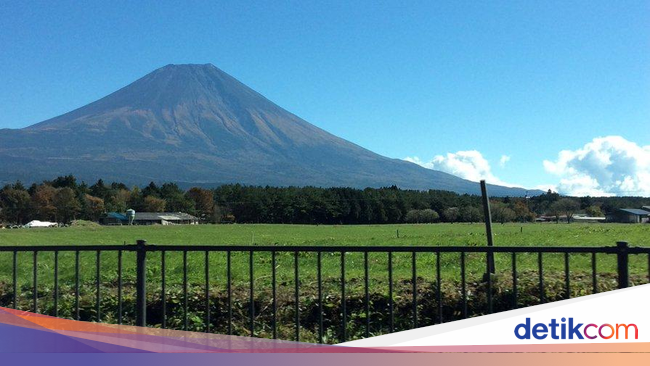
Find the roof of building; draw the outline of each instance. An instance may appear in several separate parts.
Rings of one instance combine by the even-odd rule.
[[[111,218],[124,221],[128,221],[128,219],[125,215],[115,212],[110,212],[105,215],[109,218]]]
[[[573,219],[576,220],[595,220],[602,221],[606,220],[606,217],[600,217],[582,216],[574,216]]]
[[[169,221],[198,220],[198,218],[194,216],[190,215],[186,213],[176,212],[135,212],[135,221],[143,220],[146,221],[151,221],[162,220]]]
[[[643,216],[650,215],[650,212],[647,211],[642,209],[635,209],[627,208],[623,208],[619,210],[622,211],[627,212],[632,214],[637,215]]]
[[[58,224],[54,222],[42,221],[37,220],[33,220],[31,221],[24,226],[27,227],[48,227],[55,226]]]

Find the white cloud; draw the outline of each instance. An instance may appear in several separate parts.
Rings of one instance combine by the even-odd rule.
[[[576,151],[564,150],[559,153],[556,162],[545,160],[543,164],[546,171],[561,178],[557,188],[560,193],[579,196],[589,195],[594,196],[632,195],[643,196],[650,196],[650,146],[640,146],[619,136],[607,136],[594,139]]]
[[[484,179],[489,183],[507,186],[518,186],[504,182],[492,174],[490,164],[482,155],[479,151],[473,150],[468,151],[459,151],[455,153],[448,153],[444,156],[440,155],[435,156],[431,161],[424,161],[416,156],[412,157],[406,157],[404,160],[415,163],[429,169],[437,170],[449,173],[471,181],[479,181]]]
[[[507,162],[510,161],[511,157],[507,155],[502,155],[499,161],[499,164],[501,168],[504,168]]]

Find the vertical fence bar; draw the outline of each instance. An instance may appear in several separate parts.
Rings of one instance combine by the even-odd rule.
[[[628,243],[624,241],[618,241],[617,244],[617,256],[618,278],[618,288],[620,289],[629,287],[629,255],[628,251],[629,247]]]
[[[342,336],[343,342],[347,341],[347,315],[346,298],[346,294],[345,263],[345,259],[346,253],[341,251],[341,288],[342,286],[341,293],[342,321]]]
[[[591,265],[592,263],[592,293],[594,294],[598,293],[597,282],[597,269],[596,252],[592,252]]]
[[[253,250],[250,250],[249,255],[249,272],[250,286],[249,291],[250,305],[249,310],[250,322],[249,327],[250,325],[250,334],[252,338],[254,335],[254,319],[255,315],[254,296],[254,254]]]
[[[416,258],[416,252],[412,252],[412,288],[413,294],[412,296],[413,328],[417,328],[418,324],[417,303],[417,281]]]
[[[271,257],[272,261],[271,265],[272,269],[272,295],[273,299],[272,306],[272,323],[273,339],[277,339],[277,285],[276,262],[276,252],[272,250]]]
[[[318,297],[318,331],[319,343],[323,343],[324,332],[323,323],[323,309],[322,286],[322,252],[318,250],[317,257],[317,275]]]
[[[136,245],[137,245],[136,250],[137,250],[136,257],[136,326],[146,326],[146,240],[137,240]]]
[[[439,250],[436,253],[436,288],[437,286],[436,294],[436,298],[438,313],[439,324],[443,323],[443,311],[442,300],[441,277],[441,256]]]
[[[122,259],[123,251],[119,249],[118,254],[118,290],[117,288],[118,294],[118,324],[120,324],[121,325],[123,321],[122,316],[123,318],[123,305],[122,290],[123,292],[122,285]]]
[[[565,282],[565,288],[566,294],[565,298],[569,299],[570,297],[571,299],[570,282],[570,274],[569,269],[570,271],[570,265],[569,260],[570,262],[569,256],[569,252],[565,252],[564,258]]]
[[[232,336],[232,323],[233,319],[232,308],[232,282],[231,259],[231,252],[229,249],[227,252],[227,278],[228,312],[228,334]]]
[[[161,254],[161,290],[162,312],[162,329],[167,329],[167,319],[166,298],[167,300],[166,291],[166,251],[162,249]]]
[[[650,282],[650,252],[647,257],[648,265],[648,282]]]
[[[75,251],[75,318],[76,320],[80,320],[79,298],[80,297],[79,288],[79,265],[80,259],[79,257],[80,253],[77,249],[77,251]]]
[[[365,337],[368,338],[370,333],[370,325],[369,294],[369,267],[368,258],[369,254],[366,250],[364,253],[364,283],[365,305],[365,315],[366,319],[365,324]]]
[[[186,249],[183,252],[183,296],[184,300],[183,311],[183,327],[186,332],[188,329],[188,295],[187,266],[187,257],[188,253]]]
[[[295,250],[294,255],[294,283],[295,287],[294,291],[295,299],[294,297],[295,307],[294,313],[295,317],[295,336],[296,342],[300,342],[300,312],[299,289],[299,252]]]
[[[13,279],[12,277],[13,285],[13,308],[16,309],[18,308],[17,301],[18,286],[17,285],[17,251],[14,250],[13,253],[13,275],[12,273]]]
[[[517,265],[516,252],[512,252],[512,272],[513,294],[513,309],[517,309],[518,307],[518,284]]]
[[[206,333],[210,333],[210,300],[209,296],[210,292],[209,288],[210,284],[209,277],[209,251],[205,250],[205,255],[205,310],[206,316],[205,320],[206,324],[205,327]]]
[[[539,291],[540,295],[539,300],[540,298],[540,304],[543,304],[545,301],[543,274],[543,257],[542,252],[538,252],[538,271]]]
[[[465,252],[463,250],[460,254],[461,277],[462,304],[463,308],[462,310],[463,312],[463,318],[466,319],[468,315],[467,302],[466,278],[466,276]]]
[[[54,252],[54,316],[58,318],[58,308],[59,288],[58,274],[59,260],[59,252],[58,250]]]
[[[392,251],[388,251],[388,274],[389,296],[389,314],[390,318],[389,322],[390,326],[390,333],[394,332],[394,308],[393,299],[393,272],[392,267],[393,261],[392,259],[393,255]]]
[[[101,322],[101,310],[100,303],[101,305],[100,276],[100,261],[101,255],[100,257],[101,251],[97,249],[96,254],[96,320],[97,322]]]
[[[38,261],[38,251],[34,251],[33,254],[33,311],[34,313],[38,313],[38,308],[37,304],[38,298],[38,281],[37,277]]]

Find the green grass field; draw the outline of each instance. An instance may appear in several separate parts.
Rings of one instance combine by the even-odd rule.
[[[230,244],[245,245],[249,244],[272,245],[398,245],[484,245],[484,224],[363,225],[350,226],[278,225],[236,225],[156,226],[107,227],[102,226],[36,229],[0,230],[0,245],[83,244],[108,244],[133,243],[138,239],[147,239],[150,243],[163,244]],[[640,246],[650,246],[650,225],[602,224],[494,224],[495,245],[509,246],[522,245],[554,245],[558,246],[611,245],[621,239]],[[401,237],[395,237],[398,229]]]
[[[146,239],[150,244],[320,246],[363,245],[386,246],[484,246],[486,241],[483,224],[431,224],[426,225],[322,226],[294,225],[211,225],[189,226],[79,227],[35,229],[0,230],[0,245],[132,244],[138,239]],[[594,224],[496,224],[494,228],[496,246],[613,246],[618,241],[627,241],[634,246],[650,246],[650,225]],[[232,252],[233,290],[243,335],[245,330],[249,280],[249,253]],[[394,300],[408,311],[411,295],[412,258],[410,253],[393,253]],[[261,316],[268,316],[271,278],[271,258],[269,253],[255,253],[254,258],[254,291]],[[306,312],[313,311],[316,282],[316,254],[302,252],[299,257],[300,271],[299,275],[300,295]],[[88,314],[81,316],[89,321],[93,319],[96,252],[83,252],[81,256],[82,307]],[[370,253],[369,258],[370,291],[380,304],[388,294],[387,253]],[[290,311],[294,287],[294,255],[280,252],[277,256],[278,296]],[[334,305],[340,293],[341,252],[323,254],[324,297]],[[538,273],[536,254],[519,254],[517,261],[522,296],[530,297],[521,305],[535,303],[534,295]],[[547,299],[561,299],[564,270],[564,256],[560,254],[544,254],[543,276],[548,277]],[[38,257],[39,306],[51,313],[53,278],[53,254],[43,252]],[[590,293],[591,255],[570,255],[572,296],[578,296]],[[346,291],[350,298],[362,299],[364,280],[363,253],[347,253],[346,258]],[[224,301],[226,288],[226,253],[212,252],[209,257],[210,289],[215,304]],[[74,273],[74,253],[60,253],[59,280],[63,315],[70,316]],[[457,301],[459,295],[460,255],[456,253],[442,253],[441,258],[442,289]],[[188,257],[188,280],[193,301],[201,309],[201,297],[205,281],[204,252],[189,252]],[[33,258],[31,253],[18,253],[19,302],[28,311],[32,294]],[[471,253],[466,256],[467,283],[474,291],[478,308],[472,311],[473,315],[481,314],[480,290],[485,267],[485,254]],[[117,255],[108,251],[101,255],[100,278],[104,300],[110,297],[114,305],[117,274]],[[167,253],[166,277],[170,302],[178,306],[183,270],[181,253]],[[434,253],[419,253],[416,260],[419,291],[430,291],[435,282],[436,258]],[[10,253],[0,253],[0,306],[8,306],[11,302],[12,257]],[[616,259],[614,255],[598,254],[598,273],[605,290],[615,288]],[[159,295],[161,274],[161,253],[149,253],[147,267],[149,296]],[[495,291],[507,297],[512,265],[510,254],[495,254],[497,274],[502,280]],[[135,253],[125,253],[123,280],[126,286],[125,296],[133,300],[132,287],[135,277]],[[636,283],[647,283],[648,257],[632,256],[630,260],[631,275]],[[102,321],[114,321],[114,307],[106,309]],[[260,329],[267,329],[259,335],[268,337],[268,321],[260,320]],[[202,322],[200,315],[195,315],[193,329],[200,330]],[[430,301],[431,295],[422,294],[421,301]],[[282,328],[289,339],[292,329]],[[377,316],[385,315],[385,310],[376,310]],[[458,317],[458,311],[451,309],[450,314]],[[177,310],[174,324],[180,324]],[[402,321],[408,326],[408,315]],[[376,321],[385,325],[385,319]]]
[[[180,226],[82,227],[39,229],[0,230],[0,245],[132,244],[138,239],[145,239],[151,244],[279,245],[338,246],[342,245],[407,246],[485,246],[484,224],[432,224],[426,225],[324,226],[294,225],[214,225]],[[496,224],[494,228],[495,246],[611,246],[621,239],[637,246],[650,246],[650,225],[594,224]],[[374,253],[370,255],[370,281],[383,282],[386,276],[387,256],[383,253]],[[203,283],[204,253],[188,253],[189,265],[188,275],[191,283]],[[270,254],[256,253],[255,258],[255,272],[260,286],[266,286],[270,275]],[[441,270],[444,278],[457,278],[459,274],[459,255],[454,253],[441,254]],[[232,253],[233,277],[236,281],[248,281],[248,255],[244,253]],[[211,281],[216,286],[223,283],[226,256],[212,252],[210,260]],[[411,278],[411,255],[407,253],[395,253],[393,266],[396,278]],[[182,262],[180,253],[169,253],[167,260],[167,281],[178,284],[182,275]],[[323,255],[323,277],[337,279],[340,275],[340,254]],[[362,253],[348,253],[346,257],[348,279],[361,278],[363,274]],[[316,273],[315,254],[300,254],[301,279],[311,283]],[[293,277],[293,254],[278,254],[278,276],[283,281],[291,281]],[[434,275],[435,263],[434,254],[418,254],[417,261],[419,276],[430,278]],[[102,254],[102,281],[112,282],[116,275],[116,256],[111,253]],[[467,263],[470,279],[484,272],[484,254],[468,254]],[[31,253],[19,253],[19,270],[21,282],[31,280]],[[84,279],[94,278],[95,253],[82,253],[82,275]],[[40,253],[39,258],[39,272],[46,283],[51,276],[52,253]],[[62,253],[60,259],[61,279],[65,281],[72,276],[73,253]],[[545,254],[544,270],[550,272],[564,269],[561,255]],[[577,272],[590,270],[590,258],[586,255],[572,255],[571,270]],[[11,253],[0,254],[0,278],[8,279],[11,273]],[[160,254],[149,254],[148,268],[151,278],[160,277]],[[598,271],[614,271],[615,262],[612,255],[598,255]],[[536,269],[536,255],[521,255],[517,265],[520,270]],[[632,273],[647,273],[647,259],[632,257]],[[508,271],[511,267],[510,254],[496,255],[497,270]],[[129,253],[124,256],[126,278],[133,274],[134,255]]]

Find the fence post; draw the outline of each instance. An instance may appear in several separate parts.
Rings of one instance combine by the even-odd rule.
[[[617,244],[617,253],[618,275],[618,288],[620,289],[629,287],[629,255],[628,250],[629,246],[627,242],[623,241],[619,241]]]
[[[493,246],[492,223],[490,205],[488,193],[486,184],[485,180],[481,180],[480,184],[482,195],[482,200],[484,212],[484,219],[486,228],[487,244],[489,248]],[[495,274],[494,253],[490,249],[487,253],[487,274]]]
[[[136,326],[146,326],[146,240],[137,240],[136,277]]]

